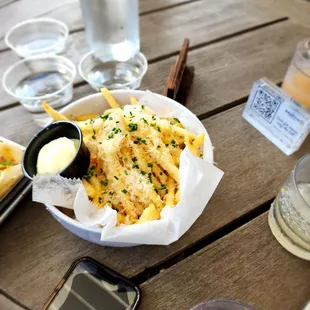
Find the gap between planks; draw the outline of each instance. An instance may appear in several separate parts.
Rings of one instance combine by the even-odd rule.
[[[157,275],[163,270],[167,269],[176,264],[207,246],[216,241],[231,233],[242,226],[253,220],[257,217],[268,211],[272,202],[275,198],[272,198],[239,218],[231,222],[217,230],[205,237],[190,245],[182,251],[172,256],[166,260],[152,267],[146,269],[142,272],[131,278],[132,281],[138,285],[140,285],[145,282]]]
[[[207,46],[227,40],[231,39],[238,36],[251,32],[289,20],[289,17],[283,17],[270,22],[265,23],[236,32],[232,34],[228,35],[196,45],[190,46],[189,50],[193,51],[201,48]],[[243,103],[247,100],[247,97],[244,97],[229,103],[221,107],[215,109],[206,113],[196,116],[201,120],[213,116]],[[178,55],[179,51],[177,51],[172,53],[155,58],[148,61],[149,65],[169,58]],[[13,103],[0,107],[0,112],[12,108],[16,107],[21,103],[17,102],[13,102]],[[74,89],[80,86],[87,84],[87,82],[83,80],[74,84]],[[80,30],[75,30],[72,32],[77,32]],[[0,52],[0,56],[2,52],[6,50],[2,50]],[[192,0],[188,2],[193,2]],[[198,0],[196,1],[202,1]]]
[[[139,16],[143,16],[171,9],[181,6],[191,3],[203,1],[201,0],[186,0],[186,1],[169,5],[168,5],[154,9],[149,10],[139,13]],[[51,10],[38,15],[35,17],[34,18],[46,17],[46,16],[51,13],[56,9],[53,9]],[[74,29],[70,31],[69,32],[70,35],[76,33],[84,31],[85,28],[83,27],[75,29]],[[22,1],[20,0],[12,0],[12,2],[7,3],[2,6],[0,6],[0,9],[5,6],[7,6],[18,1]],[[0,49],[0,54],[9,50],[11,49],[7,47],[8,48],[4,48]],[[1,37],[0,40],[3,40],[4,38],[5,37]]]

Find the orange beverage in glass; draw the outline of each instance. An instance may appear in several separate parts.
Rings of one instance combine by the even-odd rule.
[[[285,92],[291,96],[297,101],[301,103],[310,109],[310,38],[305,40],[301,41],[298,45],[294,56],[289,67],[283,82],[282,88]]]

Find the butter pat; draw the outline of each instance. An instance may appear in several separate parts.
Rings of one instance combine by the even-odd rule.
[[[266,79],[260,79],[254,83],[247,103],[243,113],[243,117],[267,138],[287,155],[290,155],[299,149],[309,132],[310,128],[310,111],[301,104],[297,102],[283,91],[283,90],[268,80]]]
[[[71,140],[65,137],[63,137],[54,140],[43,146],[39,153],[37,163],[37,170],[38,174],[57,174],[67,167],[74,158],[77,152],[77,146],[79,141]]]

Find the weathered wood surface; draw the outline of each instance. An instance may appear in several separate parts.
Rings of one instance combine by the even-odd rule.
[[[268,141],[257,131],[241,118],[243,105],[241,105],[204,121],[215,147],[215,159],[219,166],[225,173],[222,181],[206,209],[190,230],[178,241],[169,246],[144,246],[132,248],[103,248],[80,239],[63,229],[41,205],[32,203],[29,196],[8,219],[1,228],[0,241],[0,268],[1,272],[0,287],[5,287],[10,294],[32,308],[38,309],[48,296],[73,260],[82,255],[89,255],[105,263],[128,276],[132,276],[144,271],[148,267],[155,266],[219,229],[274,197],[285,178],[299,157],[310,151],[309,139],[298,153],[290,157],[286,156]],[[18,125],[24,129],[23,122]],[[6,113],[1,111],[0,116]]]
[[[0,2],[0,20],[3,22],[0,31],[0,50],[6,48],[3,39],[7,31],[12,28],[16,24],[28,19],[40,17],[48,17],[58,19],[64,22],[68,25],[70,31],[76,31],[84,28],[84,23],[83,23],[79,0],[56,0],[52,1],[30,0],[15,1],[13,0],[9,6],[2,7]],[[190,1],[191,0],[139,0],[139,4],[140,14],[146,14],[151,11],[163,9]],[[6,17],[10,15],[10,19]]]
[[[21,310],[25,309],[21,307],[17,304],[8,298],[7,296],[3,295],[0,292],[0,309],[3,310]]]
[[[287,21],[264,28],[209,46],[198,49],[190,52],[188,63],[195,66],[195,75],[192,87],[187,103],[188,108],[197,115],[204,115],[247,96],[254,81],[262,77],[266,77],[276,83],[282,81],[295,48],[296,43],[309,32],[306,28]],[[10,136],[23,144],[27,142],[33,133],[38,130],[26,111],[21,107],[8,110],[0,113],[0,120],[3,125],[0,129],[0,135]],[[175,61],[175,56],[170,58],[150,65],[141,87],[143,89],[149,89],[158,93],[162,93],[167,76],[171,66]],[[85,84],[74,89],[74,100],[95,92],[89,85]],[[19,123],[23,123],[25,130],[21,135],[12,118]]]
[[[309,299],[310,293],[309,281],[310,275],[310,262],[295,257],[285,250],[274,238],[268,226],[267,212],[228,235],[184,260],[176,265],[166,270],[142,285],[142,299],[141,310],[170,309],[187,310],[195,305],[207,300],[223,298],[237,300],[247,303],[257,309],[273,310],[277,309],[294,310],[303,309]]]
[[[270,10],[270,8],[275,9],[283,14],[284,14],[297,23],[298,23],[305,26],[310,26],[310,17],[309,19],[310,11],[310,2],[307,0],[253,0],[261,6],[265,8],[266,11]]]
[[[184,38],[188,36],[191,40],[191,46],[199,44],[203,44],[219,38],[225,36],[256,26],[276,20],[284,16],[270,10],[266,12],[258,6],[252,4],[246,0],[237,0],[223,1],[211,0],[206,3],[205,1],[192,2],[165,10],[146,15],[140,17],[141,41],[141,50],[147,56],[148,60],[152,60],[159,59],[172,53],[177,53]],[[88,50],[84,32],[78,32],[69,36],[66,52],[63,54],[73,61],[76,67],[82,57]],[[18,58],[13,51],[9,50],[1,53],[0,62],[0,76],[2,76],[7,68],[11,66]],[[0,106],[5,106],[18,100],[5,93],[1,84],[0,89]],[[82,81],[81,76],[77,73],[76,82]]]
[[[299,40],[307,35],[308,29],[304,27],[294,24],[289,21],[270,26],[221,42],[189,52],[189,63],[195,66],[195,76],[190,95],[186,106],[197,115],[201,115],[213,111],[248,95],[253,82],[260,77],[266,77],[276,83],[280,82],[284,76],[291,58],[294,52],[295,46]],[[175,55],[165,60],[160,61],[150,65],[147,73],[142,83],[141,89],[149,89],[158,93],[162,93],[165,81],[171,66],[175,61]],[[79,98],[83,96],[95,92],[87,85],[74,88],[74,97]],[[6,104],[6,97],[0,98],[0,104]],[[11,119],[7,118],[4,123],[9,123]]]

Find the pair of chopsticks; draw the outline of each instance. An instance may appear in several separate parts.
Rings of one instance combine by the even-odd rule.
[[[187,58],[189,47],[189,39],[185,39],[183,43],[178,57],[175,64],[173,64],[170,70],[163,94],[163,95],[175,100],[184,105],[186,104],[187,99],[194,75],[194,66],[187,66]]]

